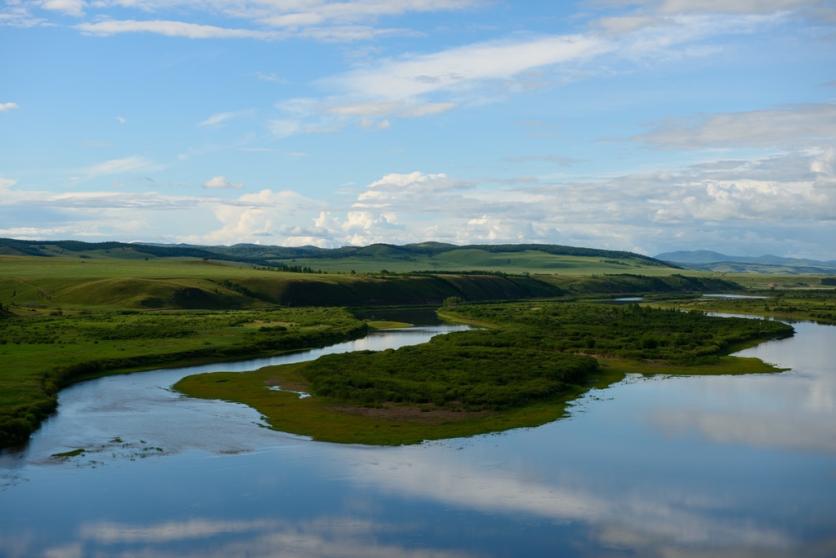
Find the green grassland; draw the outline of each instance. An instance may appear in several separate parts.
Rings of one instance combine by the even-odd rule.
[[[760,299],[690,299],[665,302],[654,304],[661,307],[665,307],[708,312],[720,312],[736,314],[750,314],[781,319],[798,320],[809,320],[824,324],[836,325],[836,290],[793,290],[787,291],[767,292],[768,298]]]
[[[590,293],[609,294],[656,292],[732,291],[741,289],[738,284],[709,277],[688,277],[678,274],[651,277],[625,273],[587,276],[550,274],[522,275],[471,272],[449,273],[375,274],[304,273],[280,271],[240,264],[192,259],[159,258],[146,260],[111,258],[85,259],[68,257],[0,256],[0,303],[36,313],[40,307],[85,308],[93,306],[115,309],[232,309],[319,305],[347,306],[419,304],[439,304],[450,296],[474,301],[547,298]]]
[[[401,273],[421,271],[500,271],[513,274],[558,272],[575,274],[641,272],[665,274],[676,268],[653,258],[630,252],[538,244],[461,246],[430,242],[404,245],[376,244],[368,246],[325,249],[314,247],[290,247],[244,244],[229,246],[150,245],[111,242],[89,243],[73,241],[25,241],[0,238],[0,255],[77,258],[92,261],[100,259],[151,260],[156,259],[185,258],[233,262],[245,265],[273,266],[287,270],[315,270],[348,273],[378,273],[384,270]]]
[[[363,335],[368,327],[341,308],[282,308],[284,309],[213,312],[172,311],[168,312],[85,311],[70,313],[54,310],[50,313],[23,317],[7,315],[0,317],[0,405],[0,447],[21,443],[55,407],[57,391],[67,384],[97,375],[197,362],[217,361],[276,353],[327,344]]]
[[[94,260],[60,257],[0,256],[0,303],[22,307],[54,306],[83,308],[91,305],[114,308],[186,308],[221,309],[275,306],[436,304],[451,296],[480,300],[559,296],[564,293],[557,287],[531,277],[469,274],[431,275],[389,275],[294,273],[219,262],[165,258],[148,260],[105,258]]]
[[[598,256],[557,255],[534,249],[517,252],[492,252],[476,248],[462,248],[437,254],[420,254],[397,257],[392,256],[380,257],[363,256],[277,259],[275,262],[287,265],[303,266],[331,272],[379,272],[383,270],[401,273],[420,271],[450,272],[459,271],[499,271],[511,274],[534,273],[558,273],[576,275],[611,273],[630,273],[667,274],[676,272],[676,268],[662,265],[635,258],[617,258]]]
[[[793,329],[785,324],[760,320],[712,318],[702,314],[628,306],[546,302],[456,305],[444,308],[439,314],[450,320],[471,324],[481,329],[436,337],[426,344],[381,352],[361,352],[325,356],[315,361],[288,366],[270,367],[248,374],[202,374],[184,378],[174,387],[191,396],[235,401],[253,406],[277,429],[328,441],[373,444],[399,444],[542,424],[565,414],[565,403],[591,387],[615,382],[631,371],[652,374],[701,374],[773,372],[777,369],[758,360],[725,356],[731,351],[766,339],[791,335]],[[291,392],[270,390],[271,386],[313,393],[313,397],[301,399]]]
[[[54,408],[57,389],[82,377],[127,369],[140,369],[183,362],[219,360],[300,348],[360,334],[367,327],[361,320],[373,321],[372,327],[394,327],[414,320],[402,317],[403,309],[388,315],[384,307],[395,305],[438,307],[444,300],[485,301],[533,299],[553,299],[655,293],[668,296],[699,292],[724,292],[740,290],[739,284],[706,274],[687,274],[636,254],[558,247],[455,247],[430,243],[405,247],[383,245],[329,251],[252,246],[224,247],[161,247],[107,243],[96,245],[74,242],[43,244],[0,241],[0,287],[0,353],[5,365],[0,374],[0,446],[21,441]],[[298,260],[301,253],[322,263],[332,257],[341,266],[357,257],[372,269],[379,264],[392,269],[426,268],[433,261],[438,272],[380,273],[310,273]],[[526,412],[513,406],[500,410],[453,410],[423,410],[420,416],[437,420],[440,413],[486,414],[483,420],[495,426],[525,422]],[[365,307],[352,317],[343,310],[326,311],[311,307]],[[596,355],[601,374],[613,367]],[[467,268],[467,271],[444,272],[443,268]],[[454,427],[480,430],[470,423]],[[521,274],[497,273],[515,269]],[[566,381],[567,393],[576,388]],[[597,275],[579,275],[596,269]],[[549,273],[529,273],[547,268]],[[576,346],[561,351],[579,351]]]

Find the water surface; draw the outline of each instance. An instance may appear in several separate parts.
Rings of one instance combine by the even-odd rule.
[[[532,429],[395,448],[380,448],[320,443],[262,428],[258,414],[241,405],[184,398],[166,389],[182,375],[210,369],[231,369],[231,364],[103,378],[62,391],[59,413],[36,433],[26,452],[3,457],[0,496],[0,555],[17,556],[436,556],[695,556],[834,556],[836,545],[836,328],[799,322],[796,337],[767,343],[742,352],[793,369],[776,375],[644,379],[635,375],[608,389],[592,391],[575,404],[570,418]],[[426,338],[437,330],[401,331],[376,335],[337,350],[386,347]],[[90,454],[61,461],[48,456],[71,447],[93,448]]]

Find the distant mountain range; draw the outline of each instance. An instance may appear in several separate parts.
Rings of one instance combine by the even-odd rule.
[[[707,250],[697,250],[695,251],[676,251],[657,254],[656,259],[691,268],[718,271],[744,271],[783,273],[836,273],[836,260],[828,261],[767,255],[757,256],[735,256]]]
[[[190,258],[241,263],[297,270],[354,271],[379,271],[384,270],[402,272],[425,271],[492,271],[512,273],[552,273],[556,272],[627,273],[649,268],[671,268],[669,264],[647,256],[631,252],[541,244],[469,245],[462,246],[435,242],[428,242],[404,245],[376,244],[360,247],[349,246],[331,249],[310,246],[290,247],[250,244],[239,244],[228,246],[173,245],[114,242],[89,243],[78,241],[40,241],[0,239],[0,255],[55,257],[138,259],[165,258]]]

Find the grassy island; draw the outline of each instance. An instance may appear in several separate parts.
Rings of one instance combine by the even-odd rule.
[[[273,428],[326,441],[389,445],[474,434],[542,424],[564,415],[566,403],[593,386],[608,385],[630,372],[653,374],[727,374],[777,371],[762,361],[725,356],[735,350],[768,339],[793,335],[790,325],[762,320],[714,318],[703,314],[630,306],[549,302],[495,304],[461,304],[443,308],[439,314],[446,319],[479,327],[475,330],[436,337],[426,344],[393,350],[330,355],[311,362],[266,368],[249,374],[217,373],[189,376],[174,386],[189,396],[242,402],[255,408],[265,416]],[[300,398],[297,392],[311,393],[311,397]]]

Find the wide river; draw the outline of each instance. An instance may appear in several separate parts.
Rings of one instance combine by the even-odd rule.
[[[433,335],[456,329],[442,326],[376,333],[354,342],[278,358],[109,377],[76,385],[61,392],[59,412],[36,433],[25,451],[0,456],[0,555],[11,557],[145,556],[418,557],[487,556],[836,557],[836,327],[797,323],[797,336],[741,352],[792,369],[780,374],[725,377],[629,378],[615,386],[590,392],[573,405],[570,417],[541,427],[412,446],[384,448],[320,443],[263,428],[258,413],[242,405],[185,398],[168,389],[180,377],[206,370],[250,370],[267,364],[307,360],[326,352],[386,348],[423,342]],[[50,455],[77,447],[89,450],[81,456],[58,460]]]

